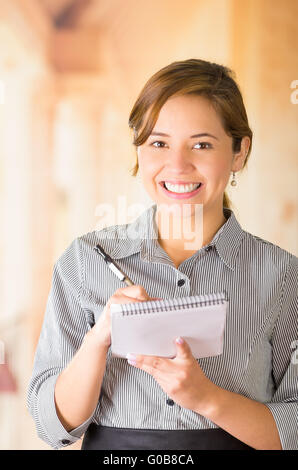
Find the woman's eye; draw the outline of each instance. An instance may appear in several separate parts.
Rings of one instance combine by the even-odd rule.
[[[160,148],[160,146],[158,145],[154,145],[157,144],[164,144],[164,142],[160,141],[153,141],[151,145],[155,147]]]
[[[196,144],[195,143],[195,147],[197,145],[201,145],[206,146],[206,145],[210,147],[208,148],[212,148],[212,145],[210,143],[206,142],[200,142]],[[206,147],[202,148],[205,149],[206,149]]]

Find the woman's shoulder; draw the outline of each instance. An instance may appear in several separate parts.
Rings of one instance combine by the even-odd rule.
[[[85,256],[92,251],[94,254],[94,249],[98,243],[110,256],[120,253],[128,253],[133,252],[139,249],[143,231],[143,225],[135,221],[131,223],[129,223],[110,225],[100,229],[87,232],[82,234],[76,238],[73,242],[75,245],[79,245],[82,253]]]
[[[148,236],[148,233],[151,233],[151,226],[150,221],[153,207],[151,206],[137,217],[131,222],[119,224],[114,224],[108,225],[100,229],[87,232],[81,235],[77,239],[78,243],[80,243],[83,249],[93,249],[96,244],[100,244],[109,251],[110,255],[115,250],[119,251],[119,246],[123,247],[123,251],[127,246],[128,252],[139,247],[141,239]]]
[[[244,235],[243,240],[246,250],[246,252],[250,252],[257,261],[266,263],[269,270],[271,264],[282,269],[287,269],[291,265],[296,272],[298,277],[298,258],[295,254],[273,242],[244,230],[243,229]]]

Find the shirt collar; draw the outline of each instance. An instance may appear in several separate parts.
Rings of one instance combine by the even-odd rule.
[[[216,233],[213,238],[209,245],[214,245],[220,257],[225,264],[232,270],[234,270],[237,262],[237,257],[241,242],[244,236],[244,232],[240,224],[236,218],[234,213],[231,209],[224,207],[223,210],[224,215],[227,220],[220,228]]]
[[[147,240],[151,246],[157,238],[157,228],[155,222],[155,217],[156,205],[154,204],[146,210],[131,223],[113,227],[115,233],[113,235],[116,242],[114,248],[110,253],[109,253],[112,259],[120,259],[142,251],[142,247],[144,246],[144,240]]]
[[[157,241],[158,236],[158,232],[155,220],[155,216],[157,205],[153,204],[131,223],[117,227],[117,234],[115,248],[110,252],[110,256],[114,259],[120,259],[131,255],[140,252],[143,259],[149,261],[153,261],[155,257],[163,258],[163,251]],[[234,270],[237,256],[241,241],[244,235],[244,232],[231,209],[224,207],[223,211],[226,221],[215,234],[208,246],[214,246],[218,254],[222,260],[230,269]],[[197,253],[206,248],[206,246],[200,249]]]

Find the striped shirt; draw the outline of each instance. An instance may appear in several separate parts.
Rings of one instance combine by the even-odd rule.
[[[205,375],[218,386],[265,404],[271,412],[276,423],[283,449],[298,449],[298,266],[298,258],[287,251],[242,229],[232,210],[223,208],[226,221],[218,230],[209,244],[204,246],[177,267],[158,243],[155,219],[156,207],[155,203],[131,223],[111,226],[75,238],[54,264],[52,282],[27,393],[27,406],[35,422],[38,436],[55,449],[71,444],[81,438],[91,422],[105,426],[127,428],[179,430],[219,428],[214,423],[198,413],[167,401],[168,396],[152,376],[141,369],[130,366],[126,359],[112,356],[109,348],[99,400],[93,414],[77,428],[67,432],[57,416],[54,399],[55,382],[81,345],[84,337],[103,310],[106,303],[116,290],[124,285],[110,270],[102,258],[93,249],[98,242],[134,283],[143,286],[150,297],[169,298],[224,292],[228,301],[223,353],[219,356],[197,359]]]

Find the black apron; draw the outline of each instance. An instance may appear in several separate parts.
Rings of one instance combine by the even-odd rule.
[[[214,429],[176,430],[160,430],[121,428],[108,427],[91,423],[85,433],[82,445],[81,450],[255,450],[220,428]]]

